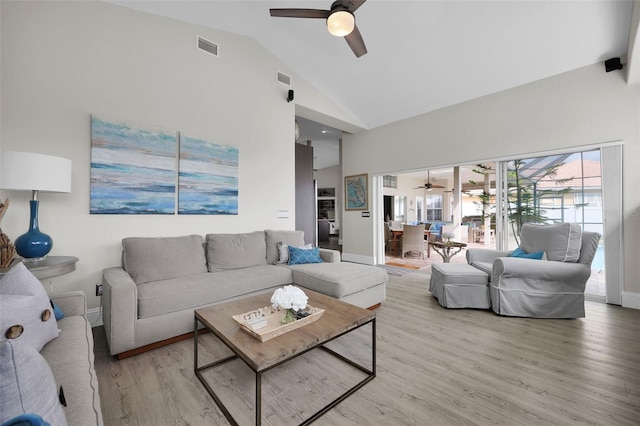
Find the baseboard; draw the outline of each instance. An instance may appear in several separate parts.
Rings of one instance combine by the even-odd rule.
[[[103,324],[102,313],[102,309],[103,308],[100,307],[96,308],[92,308],[87,310],[87,318],[89,321],[92,327],[96,327],[104,325]]]
[[[370,256],[366,256],[349,253],[342,253],[342,261],[347,262],[359,263],[369,265],[375,265],[374,258]]]
[[[622,292],[622,307],[628,308],[639,309],[640,309],[640,293],[626,292]]]

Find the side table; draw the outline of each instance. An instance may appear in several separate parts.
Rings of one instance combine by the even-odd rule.
[[[12,266],[22,261],[29,271],[40,281],[55,277],[75,271],[78,258],[73,256],[48,256],[44,259],[35,261],[31,261],[20,258],[15,259],[9,268],[0,268],[0,278],[6,274],[10,268]]]
[[[450,263],[450,258],[459,253],[459,252],[468,245],[465,243],[449,241],[449,242],[436,241],[434,242],[429,242],[429,244],[442,258],[444,263]]]

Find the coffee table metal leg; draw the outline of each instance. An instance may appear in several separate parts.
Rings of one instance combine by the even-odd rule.
[[[261,380],[262,376],[261,372],[257,372],[256,375],[256,393],[255,397],[256,411],[256,426],[260,426],[261,424]]]
[[[209,369],[238,358],[235,354],[213,362],[198,368],[198,342],[199,338],[198,329],[198,319],[194,317],[194,372],[197,377],[223,413],[231,425],[237,426],[238,424],[209,384],[205,379],[202,373],[202,371]]]
[[[300,424],[301,425],[309,425],[365,385],[376,377],[376,318],[370,321],[372,329],[372,364],[371,369],[369,369],[323,345],[318,347],[367,374],[365,378],[316,413]],[[356,328],[357,329],[369,323],[366,323]]]

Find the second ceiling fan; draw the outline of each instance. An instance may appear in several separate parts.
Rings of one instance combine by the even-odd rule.
[[[332,3],[330,10],[316,9],[282,8],[284,9],[270,9],[270,16],[275,17],[300,18],[307,18],[326,19],[327,23],[327,29],[332,35],[344,37],[357,58],[367,53],[366,46],[355,22],[354,12],[367,0],[339,0]]]
[[[446,188],[444,186],[436,184],[432,184],[430,181],[430,171],[428,171],[428,178],[426,183],[422,186],[420,186],[413,189],[423,189],[429,191],[435,188],[438,189]]]

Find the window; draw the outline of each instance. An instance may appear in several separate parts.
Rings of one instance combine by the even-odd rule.
[[[426,221],[442,221],[443,213],[443,208],[442,210],[443,202],[443,196],[439,194],[435,195],[426,195]]]
[[[384,175],[383,178],[383,187],[392,188],[397,188],[397,176],[388,175]]]
[[[394,221],[400,221],[404,222],[406,219],[406,211],[407,197],[401,196],[394,196]]]

